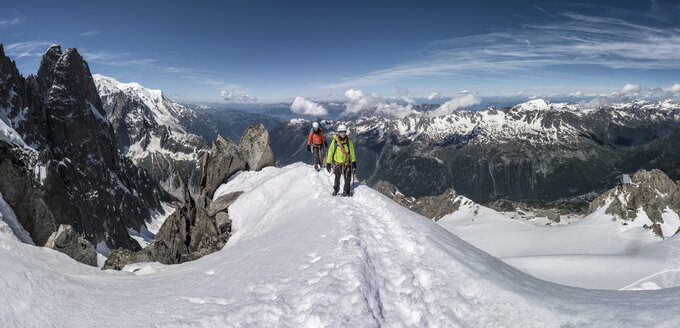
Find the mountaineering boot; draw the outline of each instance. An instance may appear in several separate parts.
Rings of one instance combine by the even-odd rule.
[[[350,196],[350,193],[346,192],[343,192],[342,197],[346,197]]]
[[[336,196],[338,194],[338,190],[334,190],[332,194],[332,196]]]
[[[318,171],[320,170],[318,164],[314,164],[314,168],[317,172]]]

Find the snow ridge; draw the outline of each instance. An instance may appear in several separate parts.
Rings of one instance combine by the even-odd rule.
[[[407,210],[367,186],[357,185],[354,198],[331,197],[329,179],[309,166],[299,163],[282,168],[268,167],[259,172],[241,172],[219,189],[215,196],[237,190],[245,191],[229,208],[235,233],[223,250],[182,265],[137,264],[126,268],[127,272],[103,272],[77,264],[65,255],[49,250],[27,246],[0,235],[0,245],[7,250],[0,253],[0,267],[6,284],[0,285],[0,325],[43,325],[53,322],[74,328],[112,323],[124,326],[182,326],[381,327],[433,327],[444,326],[467,327],[510,326],[516,327],[604,326],[676,326],[680,321],[674,313],[680,293],[673,289],[639,292],[620,292],[571,288],[542,281],[520,272],[463,241],[431,221]],[[122,302],[126,304],[125,316],[111,310]]]

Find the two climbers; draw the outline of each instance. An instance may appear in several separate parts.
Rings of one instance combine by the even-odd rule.
[[[334,135],[332,142],[328,150],[326,169],[330,173],[333,168],[335,176],[333,196],[337,195],[339,191],[340,181],[340,176],[342,175],[344,179],[344,186],[342,196],[350,196],[352,174],[356,173],[356,159],[353,144],[349,137],[347,135],[347,127],[341,124],[338,128],[338,134]]]
[[[328,148],[328,145],[326,141],[322,130],[318,122],[313,122],[312,127],[309,133],[307,143],[307,151],[313,151],[314,155],[314,167],[317,171],[321,169],[323,165],[322,162],[322,155],[321,155],[323,147]]]
[[[327,143],[322,130],[318,122],[313,122],[307,140],[307,151],[314,152],[314,168],[318,171],[322,166],[322,152],[324,148],[328,150],[326,162],[326,168],[329,173],[333,172],[335,176],[335,180],[333,188],[333,196],[337,195],[339,191],[341,175],[344,179],[344,183],[342,196],[351,196],[351,188],[352,174],[356,174],[356,158],[353,143],[347,135],[347,127],[341,124],[338,128],[338,134],[334,135],[330,145]]]

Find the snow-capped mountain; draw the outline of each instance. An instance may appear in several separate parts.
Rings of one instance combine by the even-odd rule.
[[[176,172],[180,172],[192,190],[196,192],[200,177],[200,159],[210,144],[202,137],[190,132],[188,128],[192,121],[202,120],[193,109],[170,100],[161,91],[145,88],[137,83],[124,83],[96,73],[93,77],[106,112],[106,116],[113,126],[119,150],[136,165],[144,169],[163,186],[166,191],[178,198],[182,195]]]
[[[680,323],[675,311],[680,298],[678,288],[647,291],[618,291],[575,288],[543,281],[519,271],[462,240],[432,221],[413,213],[366,186],[358,185],[353,198],[331,197],[328,179],[308,165],[296,164],[283,168],[268,167],[259,172],[243,172],[221,187],[214,197],[237,191],[244,191],[229,208],[234,234],[222,250],[199,260],[176,266],[142,263],[127,266],[123,272],[105,272],[79,264],[61,253],[20,243],[0,232],[0,263],[4,284],[0,285],[0,326],[42,326],[52,324],[71,327],[114,326],[180,326],[381,327],[486,327],[497,326],[520,327],[562,327],[571,326],[612,327],[625,326],[648,327],[656,326],[673,327]],[[124,303],[125,313],[117,310]],[[610,271],[604,277],[617,275]]]
[[[667,149],[674,141],[673,135],[680,129],[680,106],[669,102],[638,102],[615,104],[595,110],[574,104],[554,104],[538,99],[502,110],[491,107],[480,111],[460,110],[444,116],[413,115],[398,119],[370,117],[345,122],[355,143],[358,161],[358,177],[372,184],[380,180],[390,181],[408,196],[439,195],[449,187],[474,200],[480,201],[499,198],[552,200],[575,197],[609,188],[621,170],[633,170],[670,167],[680,162],[680,150],[674,148],[664,152],[647,151],[649,143],[656,145],[654,149]],[[309,161],[311,155],[305,151],[306,135],[312,122],[301,119],[293,119],[272,132],[272,142],[278,163],[283,164],[299,161]],[[339,122],[323,120],[322,125],[329,139]],[[638,156],[643,151],[652,157]]]
[[[157,184],[118,152],[112,126],[107,119],[88,66],[76,49],[70,48],[63,53],[59,45],[52,45],[43,55],[37,75],[26,78],[20,75],[14,62],[4,55],[3,49],[0,44],[0,157],[0,192],[7,203],[12,206],[17,218],[36,244],[43,245],[59,224],[69,224],[81,235],[93,243],[136,250],[140,247],[128,234],[127,229],[139,230],[152,211],[161,210],[161,200],[169,197]]]

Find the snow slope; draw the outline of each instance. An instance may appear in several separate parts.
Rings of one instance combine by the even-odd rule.
[[[3,278],[0,283],[0,326],[38,326],[53,325],[75,327],[106,326],[190,326],[379,327],[491,327],[638,326],[677,327],[680,323],[676,313],[680,289],[623,292],[582,289],[562,286],[539,280],[521,272],[465,242],[433,222],[411,212],[366,186],[357,186],[354,198],[331,197],[329,178],[300,163],[281,168],[266,168],[260,172],[243,172],[219,190],[220,194],[240,189],[245,191],[229,209],[235,233],[223,250],[196,261],[173,266],[138,264],[126,267],[129,272],[102,271],[78,264],[66,256],[47,249],[27,246],[0,234],[0,270]]]
[[[609,289],[654,289],[676,287],[680,286],[680,235],[664,240],[657,237],[649,230],[643,228],[638,224],[623,225],[621,220],[613,220],[612,216],[604,213],[604,207],[581,220],[565,226],[548,227],[537,227],[517,221],[483,206],[474,205],[461,208],[456,212],[443,217],[438,223],[461,238],[509,264],[536,277],[561,284],[586,288]]]
[[[0,193],[0,234],[3,234],[15,240],[31,245],[35,245],[32,239],[27,231],[25,231],[23,227],[16,217],[15,213],[9,205],[2,197],[2,193]]]

